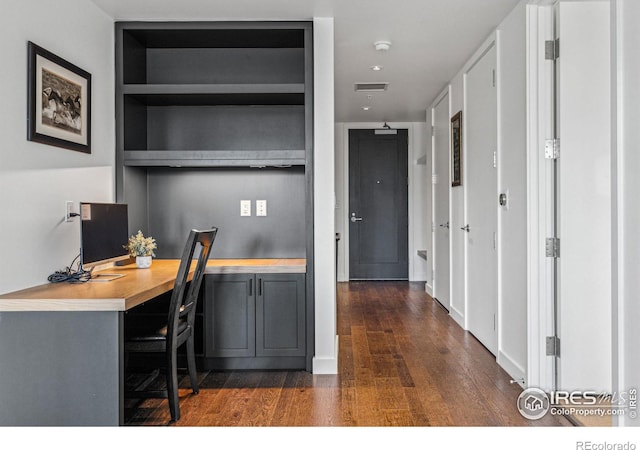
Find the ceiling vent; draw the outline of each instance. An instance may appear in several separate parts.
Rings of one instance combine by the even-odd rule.
[[[382,92],[387,90],[389,82],[376,82],[374,83],[355,83],[355,92]]]

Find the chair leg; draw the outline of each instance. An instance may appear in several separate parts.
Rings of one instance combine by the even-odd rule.
[[[194,394],[199,394],[199,389],[197,377],[197,373],[195,359],[194,342],[193,333],[187,340],[186,345],[187,355],[187,359],[188,371],[190,378],[192,390]]]
[[[178,421],[180,417],[180,412],[178,391],[177,370],[177,352],[175,348],[170,350],[167,356],[167,390],[170,412],[172,421]]]

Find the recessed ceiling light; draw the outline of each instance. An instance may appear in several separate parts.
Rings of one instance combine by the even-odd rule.
[[[391,47],[391,42],[387,41],[378,41],[373,43],[373,45],[380,53],[380,51],[385,52]]]
[[[387,41],[376,41],[378,42],[374,42],[374,46],[377,51],[388,51],[391,45],[391,42]]]
[[[362,108],[364,111],[368,111],[372,108],[369,106],[362,106]]]
[[[375,66],[371,66],[370,69],[374,71],[381,71],[383,68],[383,66],[377,65],[373,65]]]

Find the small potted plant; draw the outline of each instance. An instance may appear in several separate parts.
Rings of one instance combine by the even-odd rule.
[[[129,238],[127,245],[123,246],[129,251],[130,256],[136,258],[136,264],[138,268],[150,268],[152,261],[152,259],[155,255],[154,251],[157,247],[155,239],[151,237],[144,237],[143,233],[139,230],[137,234]]]

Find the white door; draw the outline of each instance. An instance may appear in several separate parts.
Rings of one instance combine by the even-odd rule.
[[[466,104],[462,119],[463,138],[462,147],[463,169],[463,181],[466,185],[465,213],[467,230],[455,230],[466,234],[466,282],[467,326],[477,339],[495,355],[497,350],[497,251],[496,247],[497,217],[497,108],[496,70],[496,50],[494,44],[465,75],[465,92]]]
[[[432,110],[433,142],[433,217],[434,224],[433,231],[433,262],[434,266],[433,283],[433,290],[434,296],[446,309],[450,310],[450,227],[449,204],[450,180],[450,158],[449,97],[446,93]]]
[[[609,14],[610,6],[608,1],[583,1],[579,2],[560,2],[558,21],[559,52],[557,77],[560,154],[558,161],[558,236],[560,240],[560,251],[558,261],[558,334],[560,340],[558,390],[594,390],[598,392],[610,392],[612,379],[611,330],[612,315],[611,302],[611,182],[610,47]]]

